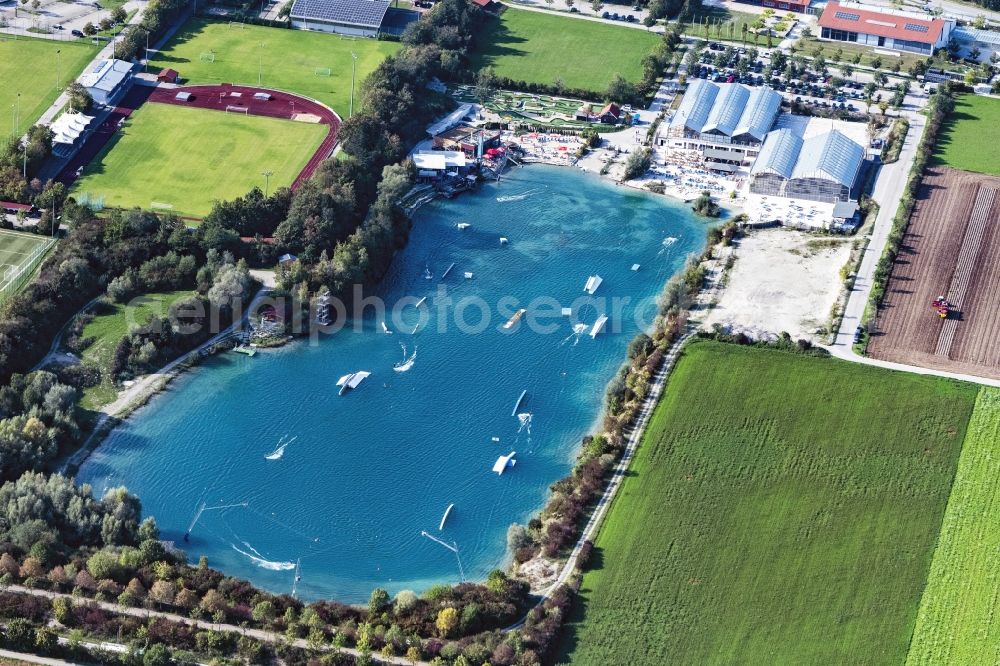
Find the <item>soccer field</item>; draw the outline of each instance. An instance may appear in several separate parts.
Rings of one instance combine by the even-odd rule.
[[[898,373],[825,358],[702,341],[689,345],[671,377],[628,474],[596,540],[592,569],[584,575],[580,599],[570,620],[561,662],[580,666],[614,664],[901,664],[905,660],[917,611],[978,386],[936,378]]]
[[[36,266],[40,263],[48,249],[55,242],[50,238],[28,233],[17,232],[0,228],[0,302],[18,291],[30,278]]]
[[[82,177],[73,186],[73,195],[86,194],[92,200],[103,196],[105,206],[155,208],[168,203],[176,214],[201,217],[209,212],[215,200],[226,200],[243,195],[255,186],[265,188],[264,171],[272,171],[269,182],[270,190],[291,185],[325,137],[329,128],[325,125],[147,102],[130,117],[125,126],[85,169]]]
[[[352,68],[352,52],[357,55],[355,102],[357,108],[361,81],[386,58],[400,48],[399,43],[364,39],[348,39],[325,33],[247,25],[191,19],[151,61],[151,69],[169,67],[177,70],[185,83],[231,83],[257,85],[259,80],[262,86],[296,93],[324,102],[345,118],[349,111]]]
[[[943,126],[939,134],[932,162],[963,170],[996,175],[1000,175],[1000,161],[989,147],[1000,144],[1000,100],[979,95],[966,94],[956,98],[954,111]]]
[[[635,29],[523,10],[508,8],[491,29],[487,28],[481,49],[473,58],[475,68],[493,67],[497,75],[531,83],[552,84],[560,78],[566,87],[604,92],[615,75],[620,74],[632,83],[640,81],[643,73],[641,61],[661,39],[660,35]]]
[[[82,41],[76,42],[54,41],[19,37],[15,40],[9,35],[0,35],[0,119],[0,129],[6,137],[13,125],[12,114],[16,109],[20,92],[20,121],[16,130],[19,135],[26,131],[54,101],[61,89],[77,78],[85,66],[97,53],[98,47]],[[57,88],[57,78],[60,84]]]

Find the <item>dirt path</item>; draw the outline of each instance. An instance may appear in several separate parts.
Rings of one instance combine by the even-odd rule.
[[[183,363],[192,354],[197,354],[219,342],[244,326],[250,313],[257,307],[258,303],[270,294],[271,289],[263,286],[254,297],[239,321],[235,322],[196,348],[175,359],[155,372],[139,378],[130,386],[120,392],[115,400],[101,407],[91,433],[80,448],[71,455],[59,466],[58,471],[63,474],[72,475],[121,418],[143,404],[153,395],[162,389],[184,369]]]
[[[303,649],[311,649],[306,639],[296,639],[289,642],[285,635],[259,629],[245,628],[234,625],[196,620],[179,615],[155,610],[125,606],[112,603],[81,599],[72,595],[24,587],[17,585],[8,585],[1,588],[12,592],[51,599],[64,597],[74,603],[94,604],[104,610],[118,614],[141,618],[159,617],[174,622],[207,630],[230,632],[249,636],[265,642],[280,644],[290,644]],[[412,662],[401,657],[386,657],[378,655],[375,662],[404,666],[415,665],[420,666],[428,662]],[[342,652],[357,657],[361,655],[356,649],[346,648],[337,648]],[[58,664],[65,663],[54,660]]]

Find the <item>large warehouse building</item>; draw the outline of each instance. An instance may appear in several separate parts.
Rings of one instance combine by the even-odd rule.
[[[752,193],[773,196],[778,196],[830,203],[853,200],[852,196],[864,159],[864,148],[837,130],[832,130],[803,139],[787,127],[769,133],[751,170],[749,188]]]
[[[841,3],[830,0],[819,20],[820,40],[851,42],[876,47],[932,55],[934,51],[947,46],[955,24],[953,20],[929,17],[911,13],[891,10],[873,11],[854,3]]]
[[[388,0],[294,0],[290,14],[291,23],[294,28],[312,30],[364,37],[377,37],[391,4]]]
[[[701,79],[695,79],[689,86],[679,107],[659,140],[659,144],[681,149],[696,150],[702,153],[709,168],[724,171],[735,171],[738,165],[750,165],[757,156],[764,138],[773,125],[780,108],[781,96],[773,90],[765,87],[750,88],[739,84],[717,84]]]

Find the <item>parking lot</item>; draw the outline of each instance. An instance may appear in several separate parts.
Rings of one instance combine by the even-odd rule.
[[[35,37],[62,40],[70,40],[83,38],[83,29],[89,23],[97,27],[104,20],[110,21],[113,9],[116,5],[108,4],[106,9],[93,0],[77,0],[73,1],[53,0],[43,0],[38,9],[34,10],[16,0],[8,0],[0,3],[0,17],[6,19],[7,27],[0,28],[0,32],[19,34],[29,34]],[[129,0],[122,5],[127,14],[145,5],[146,0]],[[94,38],[104,41],[109,41],[107,35]]]

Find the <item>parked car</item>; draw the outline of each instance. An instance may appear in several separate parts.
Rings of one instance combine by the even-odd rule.
[[[602,18],[607,19],[610,17],[610,13],[606,11],[604,11],[601,15]]]
[[[576,7],[571,7],[569,11],[571,12],[569,13],[579,13],[579,9]]]
[[[628,22],[633,22],[636,20],[635,19],[634,15],[630,14],[626,16],[625,20]]]
[[[64,26],[60,24],[57,24],[53,26],[54,29],[59,30],[65,30]]]
[[[85,36],[83,32],[77,29],[72,29],[71,32],[72,36],[82,38]]]
[[[856,329],[854,336],[854,344],[860,344],[862,340],[864,335],[864,331],[863,327],[859,325]]]

